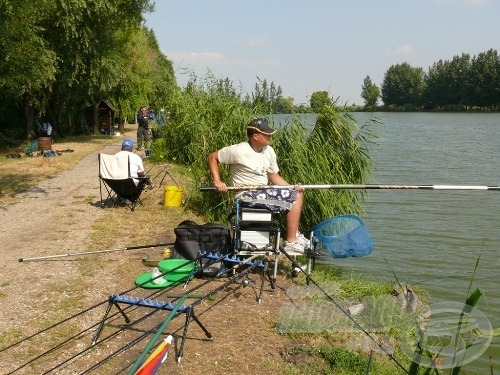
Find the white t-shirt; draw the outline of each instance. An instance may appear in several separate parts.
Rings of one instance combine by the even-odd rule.
[[[268,173],[278,173],[279,169],[277,163],[276,153],[271,146],[265,146],[261,152],[254,151],[248,142],[241,143],[225,147],[218,151],[218,159],[221,164],[230,164],[230,173],[233,186],[252,185],[268,185]]]
[[[119,159],[128,157],[128,159],[130,162],[130,176],[135,179],[134,180],[137,185],[138,181],[137,179],[139,171],[140,172],[144,172],[144,169],[143,162],[140,156],[132,152],[128,151],[123,151],[123,150],[115,154]]]

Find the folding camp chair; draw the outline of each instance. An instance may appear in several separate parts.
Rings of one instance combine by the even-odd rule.
[[[142,204],[140,200],[140,196],[148,178],[144,177],[132,178],[130,171],[130,163],[129,156],[125,154],[118,156],[99,153],[98,157],[99,163],[99,169],[101,208],[103,208],[110,203],[113,205],[124,202],[133,212],[137,203]],[[140,181],[136,185],[136,180]]]

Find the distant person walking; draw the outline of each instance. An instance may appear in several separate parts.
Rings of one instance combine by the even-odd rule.
[[[146,106],[142,106],[137,116],[138,125],[137,134],[137,143],[138,147],[137,150],[142,150],[142,148],[148,148],[149,144],[150,137],[149,130],[149,122],[150,116]]]

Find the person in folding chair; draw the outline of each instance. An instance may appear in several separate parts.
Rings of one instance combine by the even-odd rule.
[[[122,141],[121,151],[115,154],[118,158],[128,158],[130,165],[130,177],[132,177],[136,185],[140,189],[152,189],[154,188],[148,177],[147,179],[143,178],[139,179],[141,177],[145,177],[145,171],[144,167],[143,162],[140,156],[133,152],[134,144],[133,139],[127,138]]]
[[[227,185],[220,179],[219,164],[228,164],[233,186],[258,185],[266,185],[270,182],[275,185],[290,185],[280,174],[275,151],[270,145],[271,138],[275,132],[264,118],[257,118],[250,121],[247,126],[248,141],[228,146],[213,152],[209,155],[208,162],[214,185],[218,192],[223,193],[228,191]],[[239,192],[235,197],[248,206],[259,207],[264,207],[275,213],[286,213],[286,238],[284,250],[298,253],[302,253],[309,248],[310,241],[298,231],[303,202],[304,188],[298,183],[293,189],[264,189]]]

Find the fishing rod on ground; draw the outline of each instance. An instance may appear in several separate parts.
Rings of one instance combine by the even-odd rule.
[[[281,249],[281,253],[282,253],[291,261],[292,265],[292,269],[297,269],[301,271],[305,276],[308,283],[310,282],[314,284],[325,296],[336,307],[352,322],[357,329],[358,329],[377,345],[395,364],[407,374],[409,373],[388,350],[373,337],[361,324],[357,322],[351,314],[347,311],[331,296],[311,277],[310,273],[305,271],[297,262],[296,260],[283,249]]]
[[[77,256],[84,255],[90,255],[104,253],[108,253],[112,252],[134,250],[148,248],[167,246],[173,246],[175,243],[159,243],[157,244],[153,244],[143,245],[124,247],[120,247],[112,249],[102,250],[83,252],[69,253],[36,257],[19,258],[19,262],[21,262],[47,260],[65,257]]]
[[[12,371],[8,373],[8,375],[12,374],[33,363],[39,359],[62,347],[64,345],[88,332],[93,329],[99,326],[101,323],[100,321],[91,325],[44,352],[22,364]],[[108,298],[65,319],[20,340],[0,350],[0,353],[16,346],[28,340],[48,331],[81,315],[109,302],[109,298]],[[49,370],[48,372],[55,370],[69,361],[80,356],[93,348],[95,346],[93,345],[87,347],[66,361]],[[123,328],[111,334],[105,338],[101,339],[102,342],[108,341],[126,329]],[[156,312],[155,310],[138,319],[133,322],[133,324],[143,321]],[[145,297],[146,298],[150,298],[162,291],[156,291]],[[117,312],[109,316],[107,320],[109,320],[121,313],[117,311]],[[127,307],[121,310],[125,311],[129,309]],[[129,308],[133,310],[132,304]]]
[[[157,325],[157,326],[143,333],[134,339],[130,341],[124,346],[118,349],[96,363],[91,367],[78,374],[81,375],[87,374],[91,372],[101,366],[106,362],[119,355],[127,350],[131,348],[143,340],[149,335],[159,328],[160,324]],[[129,366],[128,364],[119,370],[116,374],[120,374],[124,372]]]
[[[193,294],[196,290],[200,289],[215,279],[233,272],[238,268],[249,263],[258,256],[254,255],[227,269],[223,274],[214,276],[195,286],[184,293],[180,294],[165,294],[172,288],[165,290],[159,290],[151,293],[146,296],[145,299],[156,298],[165,295],[166,297],[173,298],[173,301],[177,300],[181,296],[186,294],[190,296],[190,298],[194,298],[203,300],[206,296]],[[117,295],[124,295],[150,282],[178,269],[183,267],[189,263],[198,262],[207,257],[207,253],[201,253],[193,260],[186,260],[186,262],[176,267],[164,272],[160,272],[157,276],[152,276],[147,280],[127,290],[117,293]],[[216,256],[209,262],[203,265],[202,269],[212,264],[225,259],[227,255],[221,254],[223,255]],[[122,309],[124,312],[129,309],[139,308],[139,306],[130,305]],[[117,312],[105,318],[108,320],[115,317],[121,313]],[[93,345],[97,344],[94,340]],[[258,265],[258,264],[252,266],[252,268]]]
[[[16,346],[34,337],[60,325],[71,320],[104,304],[108,302],[108,300],[104,300],[94,305],[68,317],[59,322],[56,323],[46,328],[40,330],[28,336],[23,338],[12,344],[0,349],[0,353]]]
[[[217,288],[204,295],[199,295],[195,296],[197,300],[191,306],[193,307],[221,290],[238,278],[242,278],[260,263],[255,262],[246,269],[230,278]],[[109,299],[102,301],[95,305],[69,317],[51,326],[25,338],[1,350],[0,352],[4,351],[13,347],[72,319],[104,304],[109,303]],[[94,324],[53,347],[47,351],[21,365],[9,374],[12,374],[32,363],[43,356],[57,349],[68,342],[80,336],[84,333],[92,329],[101,324],[101,321]],[[75,359],[89,351],[95,346],[95,343],[75,354],[69,359],[58,364],[54,367],[48,370],[45,374],[49,373],[59,368],[70,361]],[[206,285],[214,279],[212,278],[201,284],[192,288],[183,294],[194,298],[192,293]],[[122,332],[125,328],[121,329],[101,339],[99,343],[107,342]],[[242,266],[248,263],[252,259],[247,259],[227,270],[226,273],[233,271]],[[144,320],[159,310],[154,310],[135,320],[132,325]],[[157,294],[161,295],[166,292],[160,290],[152,293],[145,298],[151,298]],[[120,314],[119,311],[107,317],[106,321]],[[135,287],[119,293],[122,295],[139,287]],[[200,254],[194,261],[204,258],[206,254]],[[218,259],[214,259],[214,261],[225,259],[226,255],[222,255]],[[129,308],[133,309],[134,307],[139,308],[139,306],[130,305]],[[170,296],[178,299],[181,295]],[[98,362],[93,368],[99,367]],[[192,262],[187,259],[187,263]],[[110,359],[113,355],[106,358]],[[184,265],[180,265],[178,268]],[[124,310],[128,310],[126,307]]]
[[[39,335],[44,333],[84,314],[109,302],[109,298],[68,317],[48,327],[38,331],[20,340],[1,349],[0,348],[0,353],[8,350]],[[101,322],[98,322],[84,329],[56,345],[48,350],[33,358],[18,367],[9,374],[12,374],[34,362],[44,356],[61,347],[65,344],[98,326]],[[165,293],[162,291],[155,291],[144,298],[151,298],[158,294]],[[145,319],[155,312],[151,312],[140,319],[136,320],[133,324]],[[138,288],[137,286],[120,293],[120,294],[124,294]],[[108,320],[120,314],[117,312],[106,319]],[[131,305],[123,309],[123,311],[135,308]],[[106,340],[120,333],[120,330],[118,332],[107,337]],[[175,269],[184,266],[181,265]],[[104,342],[104,339],[100,340]],[[170,271],[176,270],[174,269]],[[138,308],[140,307],[134,306]]]
[[[27,361],[5,375],[11,375],[42,358],[49,354],[54,352],[70,342],[80,337],[83,337],[84,334],[99,326],[102,322],[97,322],[83,329],[77,333],[60,342],[56,345],[43,352]],[[1,350],[2,351],[13,347],[27,340],[58,326],[103,304],[108,302],[108,299],[95,305],[59,322],[51,326],[37,332]],[[92,345],[85,348],[65,361],[58,364],[53,368],[44,373],[44,375],[58,368],[72,360],[91,350],[93,346]],[[109,339],[120,334],[125,328],[122,329],[109,336],[108,339]],[[135,322],[141,321],[139,320]]]
[[[228,280],[220,285],[216,288],[208,292],[189,306],[188,307],[189,311],[193,311],[194,307],[206,299],[209,298],[227,287],[231,283],[238,279],[245,277],[250,271],[259,266],[260,262],[251,260],[259,256],[254,256],[246,259],[230,268],[229,272],[234,271],[244,265],[248,265],[248,268],[234,274],[235,275],[230,276]],[[153,345],[156,340],[166,327],[168,323],[168,317],[167,319],[158,330],[155,335],[150,341],[150,344]],[[177,358],[177,363],[180,364],[183,354],[185,341],[182,341]],[[203,327],[194,314],[189,316],[198,323],[203,330]],[[184,329],[184,336],[187,332],[187,327],[185,324]],[[213,336],[206,331],[207,337],[211,338]],[[147,346],[143,354],[144,354],[151,348]],[[138,363],[139,359],[135,362]],[[183,302],[183,299],[179,301]]]
[[[249,267],[231,276],[224,282],[216,288],[197,298],[190,306],[192,308],[201,303],[206,299],[223,290],[230,284],[235,282],[238,279],[243,278],[255,268],[259,266],[260,263],[256,261],[248,265],[252,260],[247,258],[244,261],[229,268],[224,274],[237,270],[240,266],[247,265]],[[96,363],[90,368],[84,371],[82,374],[88,373],[104,364],[105,362],[127,350],[147,337],[147,336],[156,331],[161,327],[161,323],[128,343],[127,344]],[[213,277],[187,291],[184,295],[192,295],[192,293],[206,285],[215,279],[217,277]],[[100,340],[99,343],[102,343],[108,341],[111,335]],[[182,357],[183,350],[179,350],[178,363]],[[227,255],[222,255],[216,260],[223,260]],[[202,254],[197,257],[199,258],[203,258],[206,256]],[[113,336],[120,332],[114,332]],[[149,315],[157,311],[155,311],[147,315]]]
[[[80,357],[85,354],[91,350],[95,347],[95,342],[90,345],[84,348],[80,351],[76,353],[62,362],[57,364],[42,374],[47,374],[52,372],[58,369],[64,365]],[[101,344],[106,342],[117,336],[127,329],[123,327],[118,330],[101,339],[99,342]],[[11,374],[23,367],[33,362],[43,356],[62,346],[62,343],[55,348],[51,348],[37,357],[24,364],[20,367],[14,370]],[[155,309],[149,312],[143,316],[138,319],[134,320],[132,323],[128,323],[127,327],[131,326],[145,320],[155,313],[159,311]],[[81,332],[84,333],[102,324],[100,321]],[[113,357],[113,355],[107,357],[103,360],[99,362],[92,368],[98,367],[100,362],[101,363]],[[117,312],[111,316],[108,316],[107,320],[115,316],[120,314],[120,312]],[[131,305],[127,307],[133,308],[134,306]],[[127,310],[127,308],[124,308],[123,311]],[[147,333],[146,333],[143,338],[147,336]],[[189,296],[186,298],[190,298],[193,296]],[[109,299],[105,301],[109,303]],[[139,306],[135,306],[135,307],[139,308]],[[124,292],[120,294],[124,294]],[[137,340],[139,341],[143,339]],[[154,293],[150,294],[153,295]]]
[[[20,344],[61,325],[84,314],[109,302],[109,298],[98,303],[56,323],[48,327],[38,331],[16,342],[1,349],[0,353],[10,349]],[[91,325],[44,352],[26,362],[7,374],[12,374],[34,362],[44,356],[50,353],[87,332],[99,326],[102,322],[98,322]],[[101,340],[101,342],[106,341],[121,333],[126,328],[124,328]],[[134,324],[146,319],[156,311],[152,311],[134,322]],[[117,312],[109,316],[107,320],[110,320],[121,313],[117,311]],[[156,291],[145,297],[146,298],[154,297],[155,294],[161,293],[161,291]],[[135,308],[132,305],[121,309],[124,311]],[[77,354],[77,356],[82,354],[91,349],[93,345],[83,351]],[[137,287],[127,290],[130,291],[136,289]],[[126,293],[127,291],[121,293]],[[138,308],[140,307],[134,306]]]
[[[380,190],[388,189],[393,190],[467,190],[500,191],[500,185],[429,185],[408,185],[386,184],[325,184],[309,185],[305,184],[301,186],[305,189],[357,189]],[[242,186],[227,186],[228,191],[233,191],[279,189],[294,189],[295,185],[246,185]],[[216,186],[205,186],[200,187],[200,191],[216,191]]]

